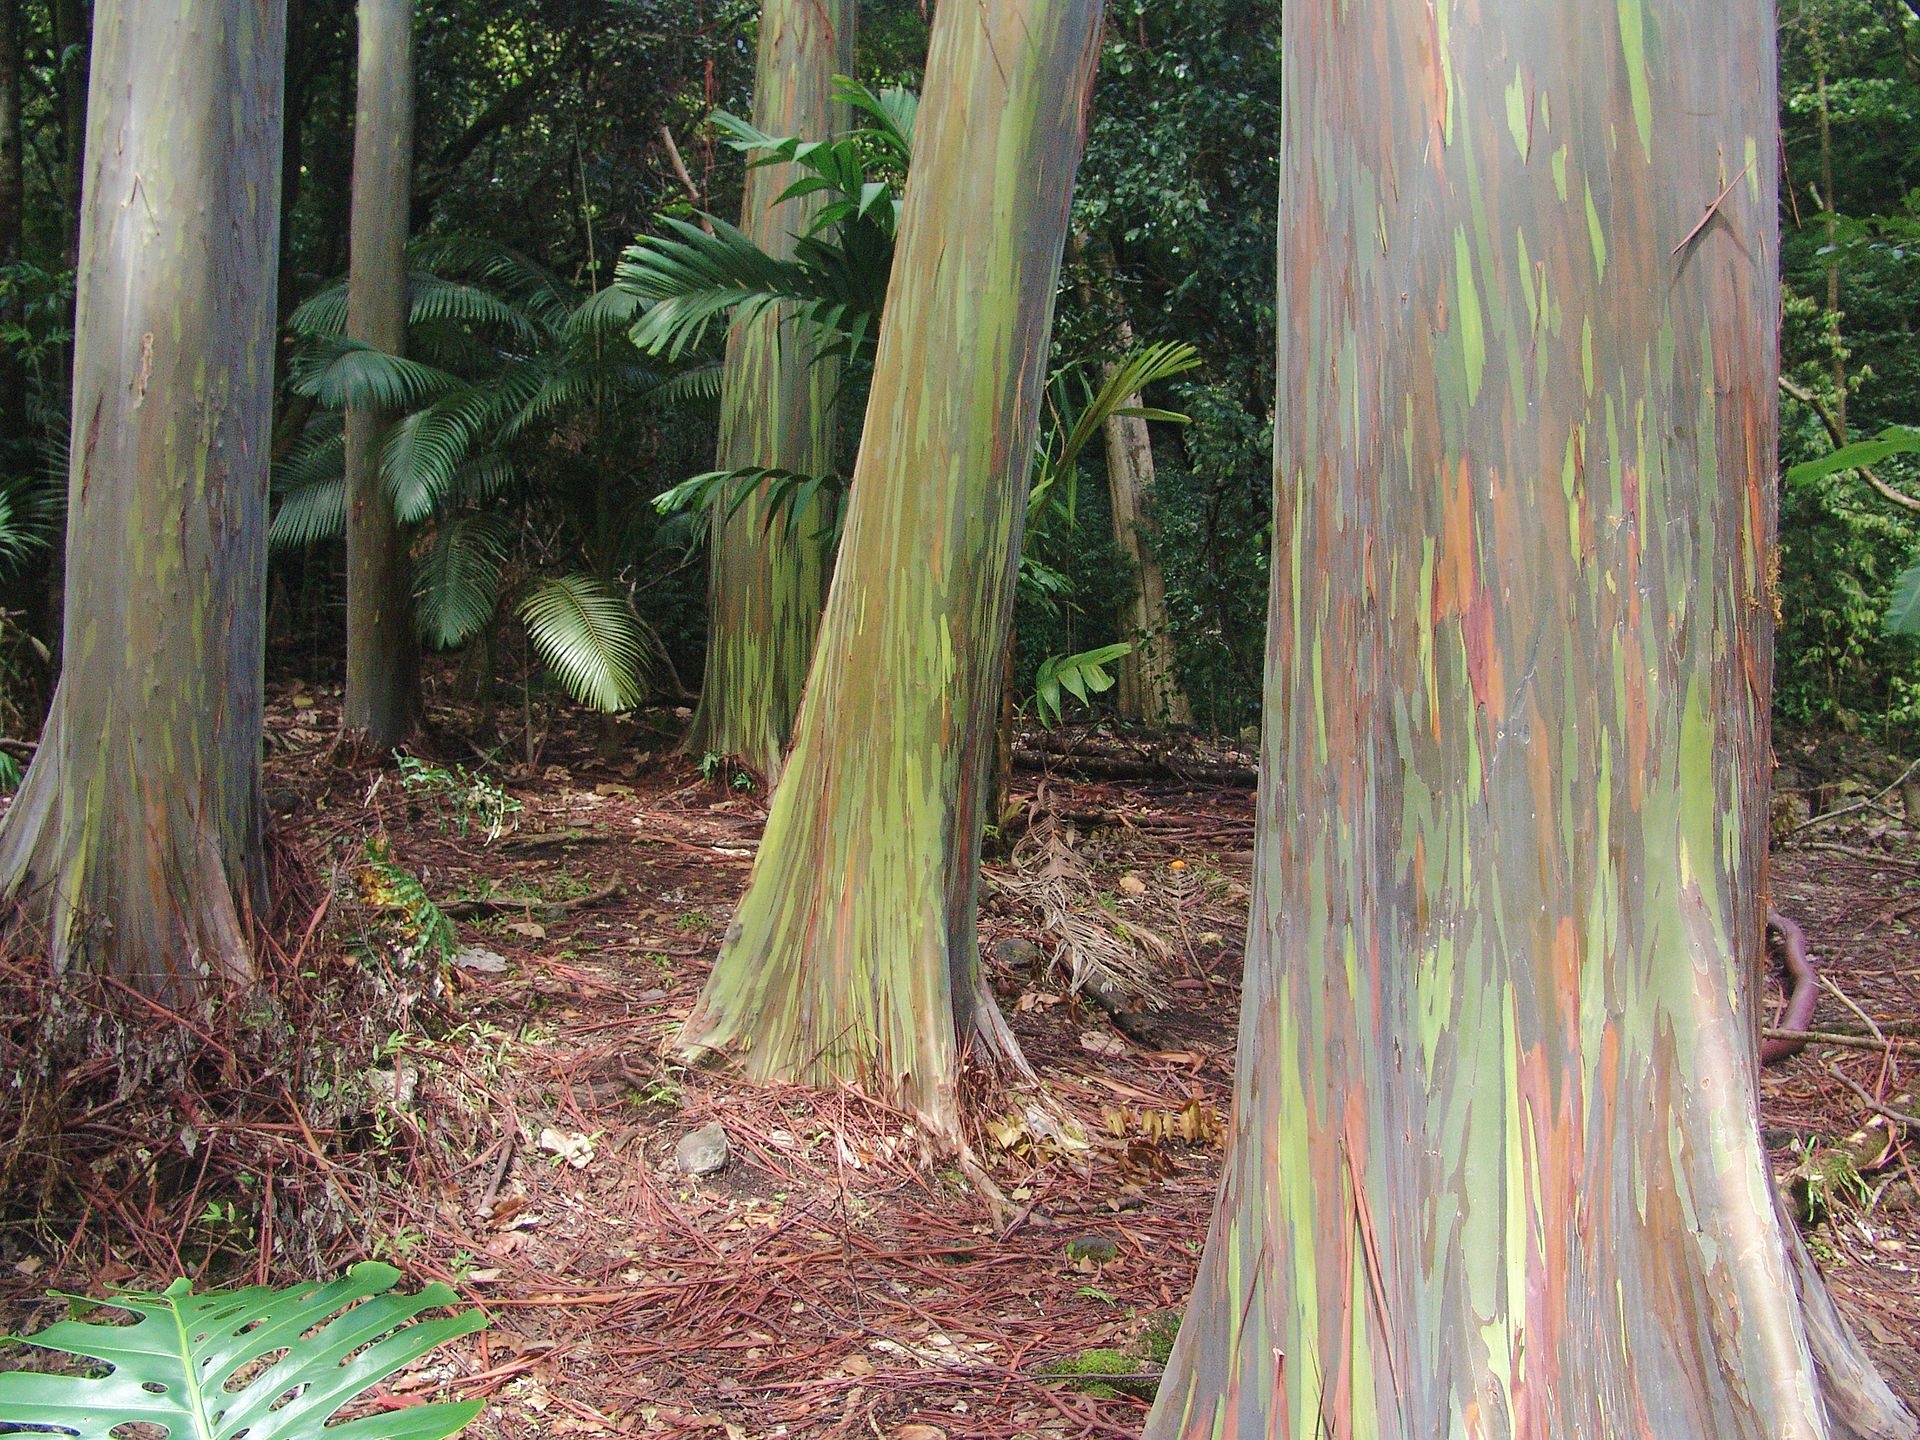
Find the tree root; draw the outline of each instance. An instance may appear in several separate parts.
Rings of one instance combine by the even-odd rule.
[[[1814,1015],[1818,996],[1818,976],[1802,928],[1776,909],[1768,909],[1767,930],[1779,938],[1782,965],[1790,985],[1789,1000],[1779,1026],[1763,1038],[1760,1049],[1760,1062],[1763,1066],[1777,1063],[1800,1053],[1808,1042],[1806,1034]]]

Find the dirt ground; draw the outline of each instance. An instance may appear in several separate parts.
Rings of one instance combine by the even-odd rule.
[[[764,799],[672,752],[669,736],[557,724],[533,759],[509,757],[505,789],[473,785],[476,757],[442,732],[439,761],[412,776],[318,760],[335,723],[333,694],[282,690],[271,708],[270,798],[335,884],[367,895],[370,838],[456,918],[461,961],[447,968],[439,1022],[399,1032],[378,1069],[388,1129],[416,1159],[346,1202],[364,1217],[351,1246],[457,1288],[493,1315],[493,1327],[401,1378],[374,1399],[390,1409],[450,1395],[488,1400],[476,1436],[885,1437],[1137,1436],[1145,1410],[1140,1380],[1063,1379],[1059,1368],[1152,1374],[1193,1275],[1215,1191],[1230,1095],[1253,827],[1249,790],[1169,781],[1096,782],[1023,771],[1015,788],[1052,832],[989,861],[981,927],[993,986],[1051,1101],[1042,1109],[997,1077],[974,1076],[977,1149],[1008,1202],[999,1210],[956,1170],[925,1157],[905,1118],[853,1095],[747,1088],[666,1062],[662,1045],[692,1004],[750,870]],[[1766,1138],[1841,1305],[1907,1398],[1920,1401],[1920,1212],[1911,1143],[1850,1144],[1859,1165],[1835,1166],[1832,1146],[1877,1119],[1882,1138],[1902,1128],[1874,1108],[1912,1114],[1920,1035],[1920,845],[1883,806],[1798,833],[1775,858],[1776,901],[1805,927],[1827,980],[1813,1028],[1839,1036],[1765,1072]],[[1047,897],[1066,896],[1157,971],[1166,1011],[1130,1021],[1131,1036],[1071,990],[1045,923]],[[1848,802],[1839,761],[1810,743],[1784,777],[1816,812]],[[78,1253],[0,1280],[15,1303],[50,1280],[80,1289],[140,1271],[76,1273]],[[682,1139],[716,1121],[727,1135],[725,1168],[695,1180],[675,1160]],[[336,914],[320,930],[351,944],[350,926]]]

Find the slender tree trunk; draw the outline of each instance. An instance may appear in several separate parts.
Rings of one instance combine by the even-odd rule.
[[[188,1003],[251,971],[244,917],[261,895],[260,830],[266,491],[278,221],[283,3],[263,0],[99,0],[93,58],[72,418],[65,664],[39,751],[0,832],[0,883],[24,923],[43,932],[55,970],[101,970],[157,997]]]
[[[778,776],[811,659],[830,565],[826,515],[807,514],[769,528],[764,498],[757,496],[727,517],[727,500],[717,503],[711,519],[709,640],[702,693],[685,748],[740,757],[772,780]],[[734,325],[729,335],[723,382],[719,469],[768,468],[822,475],[834,469],[839,365],[813,362],[811,347],[773,312]],[[846,127],[848,107],[833,100],[832,77],[852,73],[857,6],[850,0],[766,0],[761,13],[754,121],[766,133],[823,138]],[[774,202],[801,174],[792,164],[750,169],[743,202],[742,229],[765,252],[785,259],[826,197],[818,195],[778,205]]]
[[[58,90],[61,143],[61,170],[66,192],[61,198],[68,216],[64,231],[67,242],[63,248],[70,266],[79,264],[83,173],[87,134],[92,41],[91,8],[87,0],[47,0],[58,66]]]
[[[21,116],[23,47],[18,0],[0,0],[0,267],[15,265],[21,259],[25,202]],[[0,353],[0,442],[11,448],[25,438],[26,400],[26,369],[9,353]],[[17,321],[16,307],[9,305],[0,316],[0,321]],[[9,463],[17,463],[17,456],[9,455]]]
[[[753,877],[708,986],[683,1035],[687,1045],[732,1052],[751,1076],[816,1083],[846,1079],[913,1109],[944,1142],[959,1144],[959,1042],[977,1019],[999,1020],[979,980],[976,923],[982,813],[1067,209],[1097,52],[1099,0],[981,0],[936,11],[911,177],[845,535],[785,777],[778,790]]]
[[[1153,546],[1158,533],[1149,510],[1154,477],[1154,463],[1148,422],[1139,416],[1116,414],[1106,420],[1104,434],[1114,542],[1127,561],[1135,582],[1125,601],[1121,618],[1122,636],[1135,646],[1119,663],[1115,697],[1122,716],[1158,724],[1191,725],[1193,712],[1177,678],[1163,572]],[[1131,350],[1134,338],[1130,324],[1122,317],[1116,334],[1122,353]],[[1137,394],[1127,400],[1127,408],[1138,408],[1143,402]]]
[[[407,244],[414,102],[412,0],[360,0],[349,276],[348,336],[397,355],[404,349],[408,312]],[[380,750],[401,744],[413,730],[418,697],[418,664],[407,550],[382,473],[381,452],[392,416],[352,407],[346,414],[347,556],[347,667],[342,726]]]
[[[1351,1],[1290,12],[1284,58],[1279,427],[1263,782],[1232,1154],[1201,1275],[1146,1434],[1152,1437],[1741,1437],[1907,1436],[1913,1426],[1856,1358],[1776,1213],[1757,1123],[1756,1044],[1766,842],[1778,316],[1773,13],[1766,0]]]

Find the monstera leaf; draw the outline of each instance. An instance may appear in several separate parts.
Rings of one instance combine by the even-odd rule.
[[[477,1416],[480,1403],[424,1405],[326,1427],[327,1420],[357,1396],[447,1341],[474,1332],[488,1323],[477,1310],[417,1323],[420,1312],[457,1302],[450,1288],[436,1283],[411,1296],[389,1294],[401,1276],[390,1266],[368,1262],[329,1284],[309,1284],[278,1290],[262,1287],[195,1295],[184,1279],[159,1294],[123,1292],[100,1304],[138,1317],[131,1326],[64,1321],[19,1341],[107,1366],[98,1376],[56,1375],[25,1371],[0,1373],[0,1420],[15,1426],[46,1427],[88,1440],[108,1440],[117,1427],[141,1423],[164,1427],[174,1440],[311,1440],[445,1440]]]

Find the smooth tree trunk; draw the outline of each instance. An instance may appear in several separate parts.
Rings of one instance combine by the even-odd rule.
[[[159,999],[189,1004],[252,972],[245,920],[262,893],[260,780],[268,441],[273,372],[284,6],[274,0],[99,0],[96,9],[78,300],[66,567],[65,664],[38,753],[0,829],[0,883],[23,925],[42,934],[55,971],[105,972]]]
[[[1756,1044],[1766,850],[1778,319],[1773,12],[1766,0],[1439,0],[1355,0],[1294,8],[1285,34],[1275,538],[1259,836],[1241,1028],[1234,1144],[1207,1252],[1147,1433],[1156,1440],[1249,1437],[1799,1437],[1912,1435],[1912,1425],[1858,1358],[1775,1207],[1757,1123]]]
[[[407,246],[414,109],[413,0],[360,0],[358,70],[351,212],[348,312],[348,336],[395,355],[404,350],[408,315]],[[342,725],[377,749],[392,749],[413,732],[418,700],[418,649],[412,618],[410,572],[406,538],[397,521],[381,465],[382,448],[394,416],[362,407],[349,407],[345,420],[347,507],[347,663]]]
[[[1102,9],[1097,0],[982,0],[941,6],[935,14],[916,147],[846,528],[788,766],[776,794],[751,883],[682,1042],[733,1056],[752,1077],[826,1084],[845,1080],[914,1111],[939,1141],[958,1146],[961,1039],[983,1020],[989,1041],[1011,1047],[979,977],[976,927],[981,825],[1070,188],[1080,154]]]
[[[1123,602],[1120,635],[1134,646],[1118,663],[1116,701],[1121,716],[1154,724],[1191,725],[1192,709],[1178,681],[1163,572],[1154,548],[1157,532],[1150,510],[1155,470],[1148,422],[1139,415],[1110,415],[1103,428],[1114,543],[1127,563],[1134,582]],[[1132,328],[1123,318],[1118,329],[1122,351],[1132,350]],[[1126,409],[1139,409],[1143,399],[1136,394],[1127,400]]]
[[[830,568],[830,514],[804,513],[769,524],[764,484],[753,498],[729,515],[731,496],[722,497],[711,514],[709,641],[701,696],[686,749],[739,757],[773,781],[779,774],[811,660]],[[723,470],[764,468],[821,476],[834,470],[840,365],[816,358],[816,347],[777,312],[769,311],[731,327],[722,379],[722,412],[717,464]],[[765,133],[823,139],[846,128],[849,108],[833,97],[833,77],[852,73],[857,5],[851,0],[766,0],[761,13],[753,122]],[[749,169],[743,202],[742,229],[765,252],[784,259],[825,201],[823,193],[775,203],[801,173],[793,164]]]

